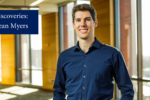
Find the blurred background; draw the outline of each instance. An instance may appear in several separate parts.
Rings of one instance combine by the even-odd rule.
[[[150,35],[150,29],[149,25],[150,21],[150,0],[0,0],[0,10],[39,10],[39,31],[38,35],[0,35],[0,96],[0,100],[52,100],[53,96],[53,87],[55,79],[56,71],[57,60],[59,55],[62,51],[75,45],[78,40],[78,38],[72,26],[72,9],[74,5],[85,3],[91,4],[97,11],[98,27],[95,28],[95,37],[101,42],[115,47],[119,49],[123,55],[129,73],[134,86],[135,95],[134,96],[134,100],[150,100]],[[117,87],[114,81],[114,95],[113,100],[118,100],[121,96],[120,92]]]

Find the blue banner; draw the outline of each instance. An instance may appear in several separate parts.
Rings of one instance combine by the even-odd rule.
[[[0,34],[38,34],[38,10],[0,10]]]

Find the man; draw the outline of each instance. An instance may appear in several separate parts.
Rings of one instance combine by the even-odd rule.
[[[120,52],[116,49],[115,48],[101,43],[95,38],[94,37],[94,28],[97,26],[98,22],[96,18],[96,14],[95,10],[91,5],[87,4],[81,4],[76,6],[75,6],[72,11],[73,23],[73,27],[75,30],[79,38],[79,40],[75,46],[64,51],[60,54],[58,61],[57,68],[57,72],[54,85],[54,96],[53,100],[66,100],[65,97],[65,91],[68,95],[67,100],[109,100],[114,97],[113,96],[113,82],[112,84],[113,78],[114,78],[120,90],[122,95],[121,100],[133,100],[134,93],[133,88],[132,82],[131,81],[122,56]]]

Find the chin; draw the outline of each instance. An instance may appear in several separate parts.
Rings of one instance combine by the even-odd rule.
[[[88,39],[88,36],[84,37],[79,37],[84,40]]]

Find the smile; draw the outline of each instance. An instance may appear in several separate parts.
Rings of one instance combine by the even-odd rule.
[[[87,29],[80,29],[79,31],[83,33],[85,33],[89,30]]]

